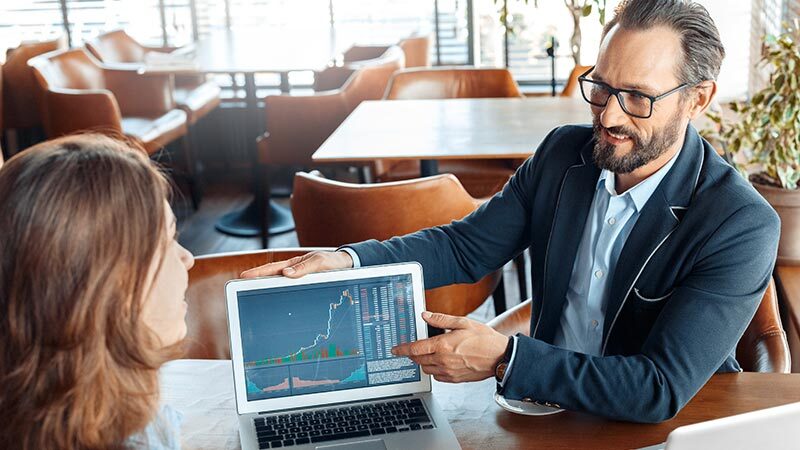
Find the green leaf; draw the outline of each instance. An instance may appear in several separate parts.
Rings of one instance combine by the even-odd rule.
[[[582,9],[582,11],[581,13],[583,17],[585,17],[589,16],[592,12],[592,4],[585,4]]]

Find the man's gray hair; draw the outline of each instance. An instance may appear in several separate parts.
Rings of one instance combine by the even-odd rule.
[[[604,26],[603,37],[616,25],[628,30],[645,30],[660,26],[667,27],[673,30],[681,37],[682,60],[677,62],[678,73],[676,74],[682,83],[693,85],[706,80],[716,80],[725,52],[716,26],[705,7],[690,0],[623,0],[615,10],[615,17]]]

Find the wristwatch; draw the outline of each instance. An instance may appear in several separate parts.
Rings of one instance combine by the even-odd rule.
[[[503,356],[498,363],[495,368],[495,377],[497,382],[501,383],[505,377],[506,372],[508,368],[513,350],[514,338],[509,336],[507,347]]]

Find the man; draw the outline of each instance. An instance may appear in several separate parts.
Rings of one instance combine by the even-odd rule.
[[[426,287],[476,281],[530,246],[532,255],[533,302],[530,336],[520,334],[509,339],[485,325],[464,318],[424,313],[427,323],[452,332],[395,348],[394,354],[409,356],[438,380],[458,382],[497,377],[499,390],[508,398],[545,403],[622,420],[657,423],[675,416],[715,372],[736,372],[735,346],[754,314],[769,281],[777,250],[779,219],[766,202],[703,140],[688,122],[702,114],[716,94],[716,79],[724,54],[717,29],[705,9],[686,0],[633,0],[624,3],[605,27],[597,65],[581,79],[582,93],[593,109],[593,126],[566,126],[554,130],[499,194],[463,220],[382,242],[365,241],[334,252],[319,252],[247,271],[244,276],[281,274],[293,277],[320,270],[414,260],[423,264]]]

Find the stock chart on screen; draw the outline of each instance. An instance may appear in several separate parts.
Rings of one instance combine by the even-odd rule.
[[[240,292],[238,297],[241,335],[248,401],[414,381],[420,380],[419,367],[408,358],[392,356],[391,347],[416,340],[411,274]]]

